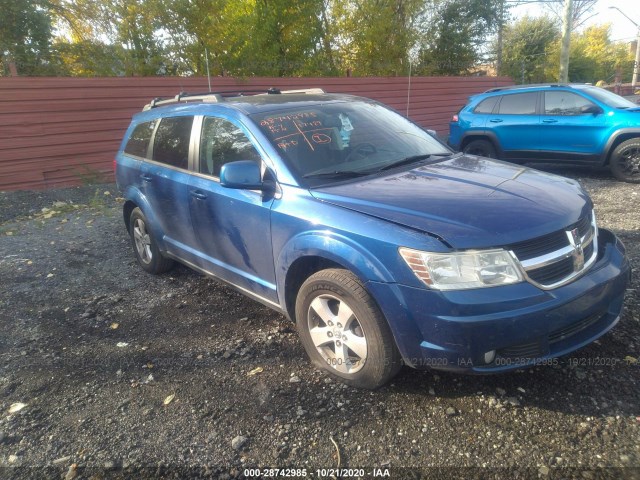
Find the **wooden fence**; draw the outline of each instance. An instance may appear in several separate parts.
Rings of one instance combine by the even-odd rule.
[[[97,178],[112,179],[113,159],[131,117],[154,97],[173,96],[179,92],[207,92],[207,78],[198,77],[59,78],[33,77],[0,77],[0,190],[36,189],[70,185]],[[434,129],[441,135],[447,135],[449,118],[464,104],[469,96],[493,87],[513,84],[512,79],[504,77],[411,77],[408,116],[422,126]],[[402,113],[407,114],[408,79],[404,77],[310,78],[252,78],[244,80],[225,77],[212,78],[212,90],[217,91],[240,89],[295,88],[320,87],[329,92],[349,93],[373,98],[389,105]]]

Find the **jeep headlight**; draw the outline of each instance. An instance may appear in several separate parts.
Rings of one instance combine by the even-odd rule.
[[[400,248],[399,253],[417,277],[425,283],[428,287],[441,290],[454,290],[480,288],[506,285],[524,281],[521,273],[513,258],[507,251],[500,249],[445,253],[437,253],[415,250],[407,248]]]

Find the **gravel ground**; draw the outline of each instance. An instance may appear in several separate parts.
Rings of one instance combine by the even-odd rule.
[[[52,477],[57,478],[242,477],[246,468],[306,468],[308,477],[323,477],[315,469],[362,468],[368,478],[376,468],[389,469],[393,478],[640,478],[640,420],[638,384],[640,377],[640,316],[637,274],[627,294],[626,309],[619,326],[600,340],[554,365],[494,376],[466,376],[406,369],[388,386],[373,392],[348,389],[311,368],[292,325],[282,316],[220,284],[181,267],[162,277],[147,276],[135,263],[120,213],[121,203],[112,184],[49,191],[0,193],[0,475],[6,478]],[[580,181],[593,196],[600,224],[615,231],[625,243],[635,272],[640,271],[640,185],[622,184],[599,170],[556,170]]]

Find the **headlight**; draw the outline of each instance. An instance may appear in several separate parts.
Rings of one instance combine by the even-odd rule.
[[[452,290],[480,288],[498,286],[516,283],[523,281],[521,273],[514,260],[508,252],[502,249],[444,253],[436,253],[420,251],[406,248],[400,248],[399,252],[408,265],[418,278],[431,288],[442,290]]]

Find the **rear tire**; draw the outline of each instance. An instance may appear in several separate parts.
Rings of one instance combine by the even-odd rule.
[[[173,260],[162,256],[157,243],[149,227],[148,221],[145,216],[139,208],[135,208],[131,213],[129,220],[129,231],[133,250],[139,265],[147,272],[153,274],[161,274],[173,268],[174,264]]]
[[[373,299],[356,276],[347,270],[339,269],[327,269],[316,273],[307,279],[298,292],[296,303],[296,324],[303,345],[313,364],[330,375],[351,386],[359,388],[374,389],[383,385],[396,375],[401,366],[401,357],[388,324]]]
[[[486,140],[472,140],[464,147],[463,152],[467,154],[480,156],[488,158],[497,158],[496,149],[490,141]]]
[[[633,138],[623,142],[615,148],[610,157],[610,169],[615,178],[621,181],[632,183],[640,183],[640,138]]]

